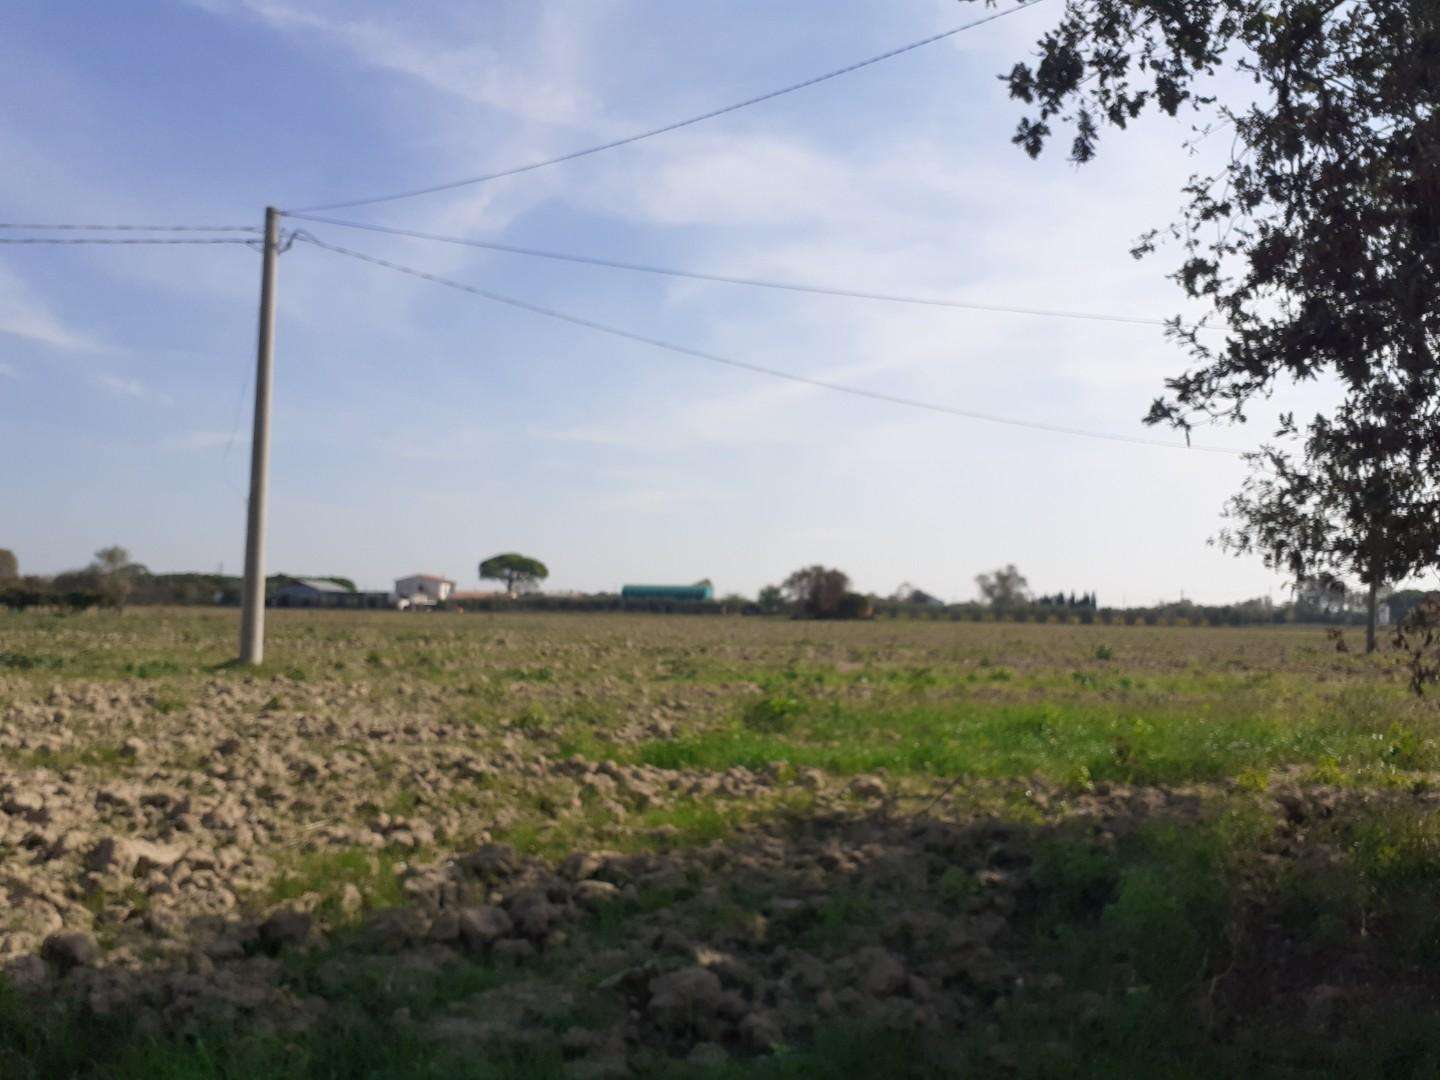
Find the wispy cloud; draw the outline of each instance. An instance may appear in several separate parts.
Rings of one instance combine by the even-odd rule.
[[[574,124],[586,118],[586,97],[577,85],[564,78],[548,79],[536,66],[572,70],[584,57],[580,35],[566,28],[571,14],[542,19],[541,51],[552,59],[569,61],[565,64],[514,63],[497,49],[473,40],[457,47],[447,35],[422,36],[415,32],[413,20],[399,21],[374,16],[356,17],[349,11],[331,13],[322,5],[277,2],[273,0],[190,0],[193,5],[216,14],[246,13],[283,32],[316,34],[344,48],[363,65],[411,77],[437,91],[528,119],[552,124]]]
[[[156,404],[168,405],[173,401],[169,396],[150,387],[139,380],[102,372],[93,377],[96,385],[119,397]]]
[[[83,334],[68,327],[61,320],[22,278],[7,267],[0,263],[0,333],[9,334],[53,348],[76,351],[95,351],[98,345]]]
[[[164,440],[161,445],[164,449],[176,451],[196,451],[227,447],[244,447],[249,445],[249,437],[237,431],[227,432],[216,430],[194,430],[179,436]]]
[[[6,362],[0,361],[0,378],[20,379],[19,373],[17,368],[13,365]]]

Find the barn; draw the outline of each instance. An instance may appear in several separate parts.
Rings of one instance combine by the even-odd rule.
[[[342,605],[344,599],[350,595],[350,590],[332,581],[321,579],[299,578],[286,583],[275,591],[269,601],[272,606],[281,607],[337,607]]]
[[[713,586],[706,581],[690,585],[659,585],[629,584],[622,586],[621,599],[630,600],[686,602],[700,602],[713,600]]]

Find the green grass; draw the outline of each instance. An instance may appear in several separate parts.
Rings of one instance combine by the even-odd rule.
[[[577,1003],[539,1026],[545,1044],[568,1023],[607,1023],[638,1002],[595,994],[573,952],[519,966],[464,961],[426,972],[365,953],[340,896],[353,886],[362,912],[403,903],[396,862],[445,856],[480,830],[552,861],[578,848],[660,853],[727,843],[746,824],[818,829],[817,798],[780,782],[747,798],[694,798],[658,785],[654,805],[617,791],[620,815],[563,769],[532,775],[522,767],[537,754],[701,770],[820,767],[834,780],[884,768],[905,796],[958,776],[1001,781],[958,790],[934,812],[1004,827],[993,847],[1024,883],[1005,898],[1008,929],[990,962],[942,989],[972,1001],[974,1010],[957,1029],[930,1037],[824,1021],[773,1056],[740,1060],[712,1076],[1426,1076],[1440,1074],[1440,1024],[1430,1003],[1440,979],[1440,819],[1413,792],[1440,779],[1440,710],[1406,696],[1384,658],[1337,654],[1309,629],[1224,630],[901,622],[820,625],[771,620],[497,614],[437,618],[379,613],[274,612],[266,667],[232,668],[236,612],[136,610],[74,617],[0,615],[0,683],[22,729],[61,712],[76,745],[50,754],[17,739],[3,752],[6,769],[171,774],[207,764],[208,750],[174,752],[160,734],[180,732],[192,707],[258,730],[351,709],[382,725],[439,718],[448,729],[424,750],[499,762],[501,771],[433,799],[416,796],[414,746],[349,735],[345,749],[366,758],[362,812],[425,816],[462,807],[464,822],[431,852],[281,850],[278,875],[246,904],[258,910],[315,892],[331,946],[281,957],[287,986],[334,1005],[320,1028],[295,1037],[203,1026],[195,1038],[146,1039],[118,1020],[49,1012],[0,993],[0,1077],[532,1077],[562,1073],[552,1050],[508,1057],[455,1054],[393,1019],[399,1008],[424,1022],[519,980],[540,982]],[[840,956],[886,938],[897,904],[937,910],[959,927],[998,899],[969,853],[891,882],[821,876],[820,903],[775,911],[770,901],[797,893],[790,884],[694,870],[628,895],[567,929],[577,950],[623,947],[670,912],[694,942]],[[1204,781],[1204,813],[1175,818],[1166,807],[1133,813],[1112,796],[1099,817],[1060,822],[1117,783],[1172,785]],[[1279,824],[1275,784],[1335,787],[1352,800],[1291,829]],[[1372,982],[1323,1030],[1306,1013],[1306,992],[1331,977]],[[149,743],[136,763],[117,749],[131,732]],[[140,897],[95,894],[86,902],[95,911]],[[653,1075],[698,1075],[654,1058]],[[890,823],[913,804],[893,802]],[[336,752],[318,737],[306,749]]]
[[[670,848],[696,847],[731,837],[742,823],[769,816],[784,808],[769,804],[718,804],[689,801],[628,814],[620,821],[601,808],[593,806],[579,816],[540,822],[528,819],[496,832],[495,839],[512,845],[520,853],[555,860],[576,849],[599,846],[625,852]]]
[[[0,670],[25,671],[53,671],[63,669],[65,665],[65,658],[40,654],[25,653],[14,651],[0,651]]]
[[[664,768],[760,768],[774,761],[850,775],[882,768],[898,774],[992,777],[1040,776],[1059,782],[1117,781],[1160,784],[1213,779],[1286,764],[1336,762],[1349,772],[1380,773],[1440,767],[1440,739],[1426,726],[1390,719],[1399,709],[1375,710],[1358,717],[1342,702],[1328,713],[1320,701],[1309,716],[1282,700],[1253,694],[1180,703],[1155,696],[1144,701],[1049,701],[1027,704],[969,698],[942,704],[866,706],[771,695],[756,701],[732,722],[674,739],[654,740],[628,752],[632,759]]]
[[[116,745],[101,744],[61,748],[57,749],[41,748],[12,755],[12,759],[17,766],[30,769],[47,769],[60,773],[78,767],[95,768],[103,771],[116,769],[127,760],[121,748]]]
[[[1307,925],[1290,925],[1290,932],[1327,949],[1322,919],[1369,918],[1380,962],[1400,973],[1421,956],[1389,947],[1417,937],[1409,917],[1440,911],[1440,827],[1425,813],[1376,812],[1333,824],[1342,861],[1324,868],[1300,860],[1291,873],[1267,876],[1255,854],[1277,839],[1275,820],[1258,800],[1240,801],[1201,821],[1153,821],[1109,840],[1077,826],[1013,828],[1005,847],[1032,869],[1011,920],[1010,954],[1029,975],[975,1026],[930,1035],[874,1029],[855,1023],[819,1028],[813,1039],[762,1058],[741,1060],[706,1075],[740,1077],[1013,1075],[1022,1076],[1430,1076],[1440,1065],[1440,1015],[1411,1003],[1364,998],[1349,1006],[1336,1027],[1317,1029],[1305,1017],[1303,1002],[1278,999],[1255,1011],[1235,1013],[1258,958],[1258,938],[1271,915],[1246,920],[1245,909],[1274,913],[1329,897]],[[213,1029],[194,1039],[151,1040],[123,1023],[73,1014],[41,1016],[30,1004],[0,993],[0,1075],[28,1080],[41,1077],[545,1077],[562,1075],[563,1062],[543,1048],[523,1056],[460,1056],[393,1019],[399,1007],[422,1023],[514,979],[555,978],[568,953],[523,970],[464,960],[432,970],[354,951],[342,935],[326,950],[285,955],[285,985],[336,1004],[318,1029],[296,1036],[255,1035],[239,1029]],[[771,940],[822,954],[840,954],[875,940],[881,911],[874,893],[836,887],[819,906],[773,922]],[[610,947],[625,940],[631,920],[698,900],[700,881],[646,890],[603,909],[575,928],[575,948]],[[604,1026],[624,1002],[599,999],[560,1008],[548,1022],[556,1034],[578,1020]],[[740,919],[763,903],[764,895],[734,895],[712,909],[713,920]],[[977,977],[970,991],[979,1009],[1012,979]],[[961,911],[977,890],[957,877],[940,888]],[[683,1066],[657,1066],[652,1075],[697,1075]],[[330,868],[363,878],[361,865],[341,861]],[[1208,1018],[1200,1004],[1208,1000],[1222,1018]]]
[[[291,859],[272,883],[265,898],[268,906],[279,905],[309,893],[319,894],[321,900],[314,911],[328,923],[344,922],[360,912],[398,906],[404,899],[396,866],[404,857],[398,850],[386,849],[355,848],[346,850],[305,854]],[[348,886],[354,886],[363,901],[359,912],[344,912],[340,899]]]
[[[91,1080],[249,1080],[258,1076],[280,1080],[450,1080],[539,1080],[564,1075],[557,1051],[541,1049],[528,1054],[488,1053],[480,1058],[437,1043],[415,1028],[391,1020],[399,996],[388,991],[383,973],[371,972],[368,985],[356,983],[334,987],[335,993],[347,995],[347,1008],[331,1012],[318,1028],[298,1035],[254,1034],[235,1028],[202,1028],[189,1036],[153,1037],[137,1033],[131,1015],[98,1017],[76,1010],[42,1012],[0,983],[0,1075],[9,1080],[51,1080],[62,1077]],[[433,1006],[497,985],[487,973],[467,970],[442,973],[428,999]]]

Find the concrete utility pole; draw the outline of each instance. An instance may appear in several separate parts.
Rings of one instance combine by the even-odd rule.
[[[264,659],[265,581],[264,543],[268,484],[269,433],[274,334],[274,288],[279,239],[279,210],[267,206],[265,213],[264,239],[251,462],[250,490],[248,504],[242,624],[239,662],[244,665],[259,665]]]

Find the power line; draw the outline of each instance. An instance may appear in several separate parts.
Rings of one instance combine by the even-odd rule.
[[[342,220],[291,211],[287,216],[302,220],[399,236],[440,242],[532,257],[695,280],[812,294],[955,309],[1096,321],[1163,327],[1169,324],[1163,319],[966,302],[855,290],[793,282],[782,282],[736,277],[516,246],[475,239],[449,236],[379,225]]]
[[[0,237],[0,245],[201,245],[234,244],[254,246],[260,241],[237,238],[164,238],[64,237]]]
[[[924,47],[1038,4],[1043,0],[1024,0],[1014,8],[993,13],[965,24],[811,78],[692,117],[555,157],[486,174],[390,194],[298,208],[295,213],[349,208],[427,195],[515,175],[602,152],[690,126],[798,91]]]
[[[212,226],[196,225],[92,224],[52,223],[48,224],[34,223],[0,223],[0,229],[14,230],[57,231],[77,230],[86,231],[134,231],[157,232],[258,232],[260,228],[253,226],[229,225]]]
[[[854,396],[986,422],[1059,434],[1110,441],[1238,456],[1245,452],[1229,448],[1184,444],[1113,433],[1108,433],[998,416],[901,396],[844,385],[730,358],[631,332],[533,303],[496,293],[411,267],[323,241],[305,232],[296,232],[295,238],[326,250],[513,307],[621,338],[690,357]]]

